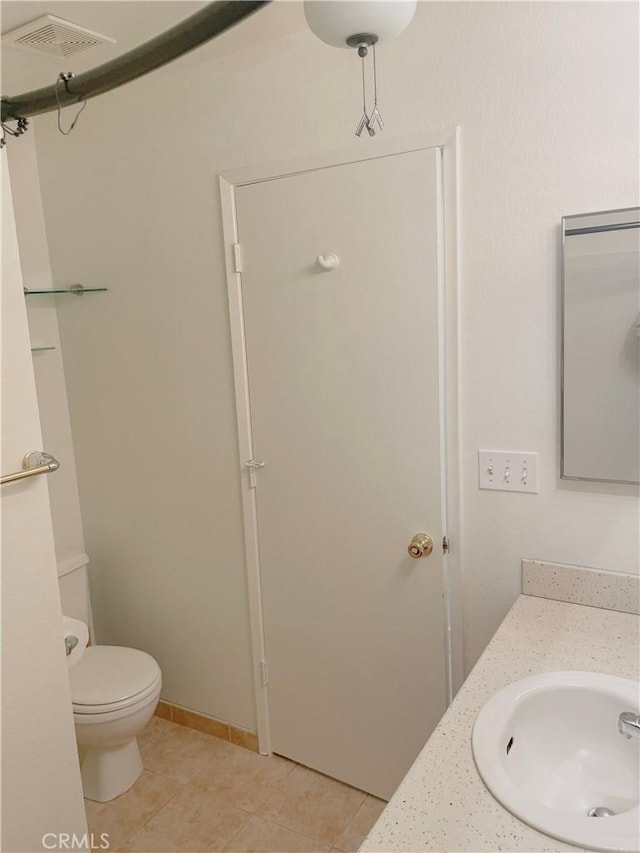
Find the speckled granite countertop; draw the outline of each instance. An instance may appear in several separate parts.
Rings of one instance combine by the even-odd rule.
[[[581,849],[550,838],[520,822],[494,800],[476,771],[471,748],[471,731],[476,714],[488,698],[505,685],[532,674],[558,670],[596,671],[635,679],[639,678],[638,644],[639,638],[639,619],[636,615],[523,595],[515,603],[360,849],[369,853],[413,853],[419,851],[510,851],[550,851],[554,853]]]

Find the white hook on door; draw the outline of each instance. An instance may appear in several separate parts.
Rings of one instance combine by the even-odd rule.
[[[324,270],[329,271],[334,270],[339,264],[339,260],[338,256],[332,253],[327,254],[322,254],[317,256],[317,260],[320,265]]]

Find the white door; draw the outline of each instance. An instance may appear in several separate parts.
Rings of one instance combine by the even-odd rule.
[[[441,408],[438,277],[438,250],[441,233],[440,151],[428,149],[300,173],[236,188],[237,229],[242,249],[242,286],[253,456],[267,465],[256,472],[257,522],[268,677],[268,704],[272,750],[377,795],[389,798],[445,710]],[[431,535],[435,548],[428,558],[413,559],[406,553],[410,541],[420,531]],[[339,266],[326,271],[316,258],[335,253]]]

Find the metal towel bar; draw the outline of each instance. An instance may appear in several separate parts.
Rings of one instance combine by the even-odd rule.
[[[1,477],[0,484],[5,484],[36,475],[53,472],[59,468],[59,461],[53,456],[43,451],[30,451],[24,457],[22,461],[22,470]]]

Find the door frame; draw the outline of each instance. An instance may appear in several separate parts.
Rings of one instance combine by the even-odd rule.
[[[460,131],[459,126],[432,133],[369,143],[365,153],[356,147],[281,162],[224,171],[219,177],[235,390],[249,611],[258,742],[259,752],[266,755],[271,753],[265,640],[258,536],[256,490],[251,487],[245,461],[253,458],[251,418],[245,335],[243,317],[241,259],[235,251],[238,235],[235,192],[237,187],[326,168],[433,148],[440,149],[441,196],[443,234],[438,246],[439,332],[440,366],[441,493],[443,526],[449,542],[448,552],[443,554],[443,579],[445,616],[446,696],[449,705],[463,680],[462,545],[461,534],[459,410],[459,325],[460,303],[458,289],[459,263],[459,177]]]

